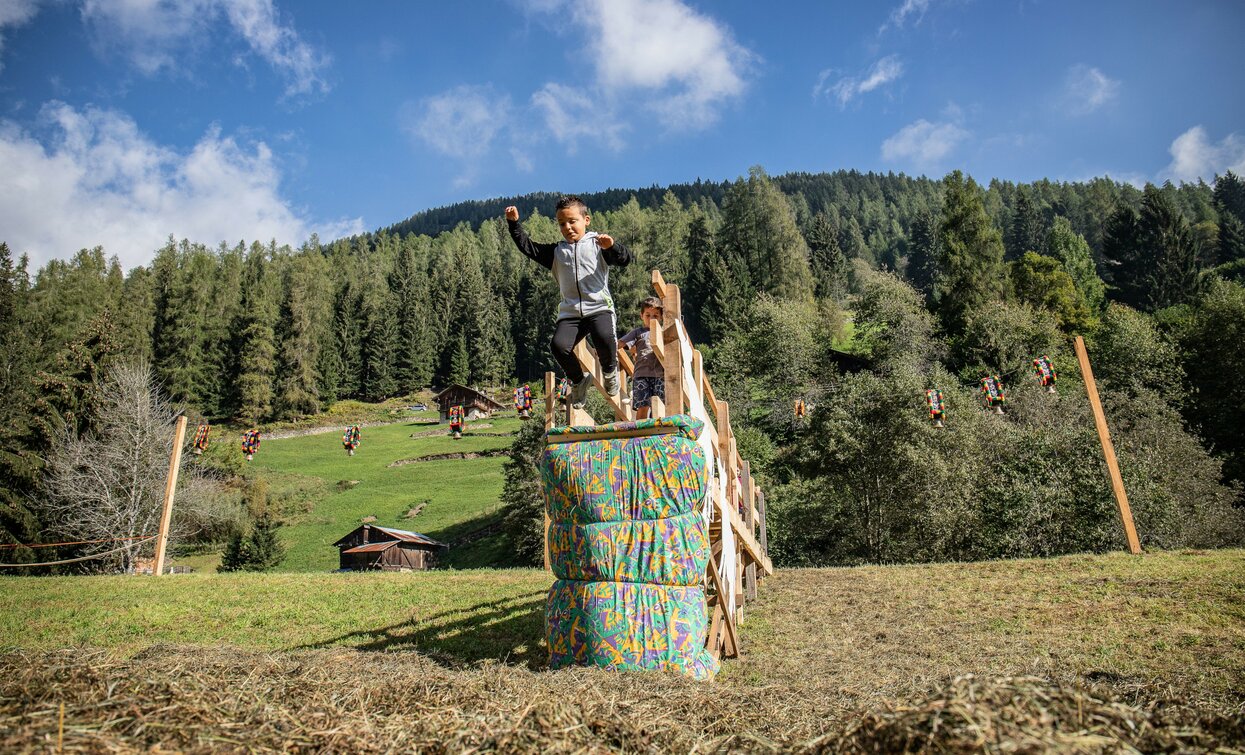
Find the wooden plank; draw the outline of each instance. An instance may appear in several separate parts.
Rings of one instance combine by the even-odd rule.
[[[649,322],[650,342],[650,346],[653,351],[655,357],[662,365],[665,370],[668,366],[668,360],[666,352],[664,334],[662,324],[655,319]]]
[[[575,346],[574,353],[586,373],[592,376],[594,385],[610,406],[617,421],[625,421],[631,419],[629,412],[630,407],[621,403],[621,394],[616,396],[605,392],[602,369],[599,362],[589,350],[586,341],[581,341]]]
[[[544,384],[545,398],[545,427],[547,430],[554,426],[557,400],[556,393],[556,375],[552,372],[546,372]]]
[[[694,385],[703,405],[704,394],[702,386],[704,381],[703,370],[703,357],[701,352],[696,349],[692,349],[692,374],[690,378],[690,385]]]
[[[678,434],[678,428],[668,427],[647,427],[628,430],[608,431],[585,433],[577,433],[557,434],[550,436],[545,440],[547,445],[563,444],[591,440],[609,440],[662,435],[669,435]]]
[[[750,463],[745,460],[742,465],[743,497],[745,512],[745,524],[750,532],[755,532],[756,519],[755,500],[755,486],[750,469]],[[757,596],[757,572],[755,563],[749,563],[744,569],[744,584],[748,600],[755,600]]]
[[[724,650],[724,657],[739,657],[740,649],[735,623],[735,618],[730,612],[725,610],[727,594],[722,584],[719,572],[717,559],[710,557],[709,570],[719,604],[722,608],[727,641]]]
[[[618,355],[620,367],[626,375],[634,375],[634,364],[627,350],[619,349]]]
[[[651,271],[651,284],[658,297],[664,299],[666,294],[666,284],[659,270],[655,269]]]
[[[763,551],[758,541],[748,529],[736,510],[728,506],[727,510],[730,517],[730,523],[733,532],[742,547],[739,552],[756,563],[764,576],[769,576],[773,574],[773,567],[771,559]]]
[[[758,491],[759,536],[759,542],[762,552],[768,556],[767,517],[766,510],[766,501],[764,491]]]
[[[722,654],[722,624],[724,613],[720,601],[715,601],[712,606],[712,616],[708,633],[706,639],[706,647],[710,653],[714,658],[720,658]]]
[[[667,364],[664,370],[664,388],[666,411],[670,414],[682,414],[685,410],[685,403],[684,386],[685,382],[684,367],[682,356],[683,340],[676,335],[673,340],[666,343]]]
[[[715,394],[710,383],[708,375],[702,372],[701,389],[701,394],[705,402],[707,407],[712,408],[716,407],[717,401]],[[699,351],[695,352],[699,355]]]
[[[171,453],[169,469],[166,478],[166,486],[160,523],[156,543],[156,549],[153,570],[153,576],[161,576],[163,571],[171,521],[171,513],[174,501],[187,422],[187,418],[182,415],[177,418],[175,427],[173,447]]]
[[[1107,466],[1113,491],[1125,531],[1128,547],[1131,553],[1139,555],[1142,551],[1129,504],[1103,410],[1083,339],[1078,335],[1075,339],[1075,348],[1082,375],[1092,409],[1096,427]]]
[[[664,403],[659,396],[654,396],[651,398],[650,411],[650,418],[659,418],[667,416]]]

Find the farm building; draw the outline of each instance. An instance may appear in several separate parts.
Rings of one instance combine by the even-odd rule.
[[[423,570],[435,567],[438,551],[449,547],[419,533],[382,527],[371,524],[364,524],[333,544],[340,549],[340,570],[379,570],[392,571]]]
[[[475,420],[492,416],[494,412],[504,409],[503,405],[481,392],[455,383],[444,390],[434,398],[439,407],[441,422],[447,422],[449,418],[449,410],[451,406],[460,405],[464,408],[464,415],[467,420]]]

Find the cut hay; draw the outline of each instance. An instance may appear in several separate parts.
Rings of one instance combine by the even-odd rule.
[[[863,712],[821,720],[825,733],[811,740],[791,737],[822,707],[817,699],[800,699],[800,690],[690,681],[670,675],[613,673],[586,669],[550,672],[492,662],[465,666],[412,651],[388,653],[338,649],[264,653],[233,648],[210,649],[158,645],[126,660],[98,650],[0,653],[0,752],[49,751],[57,745],[59,705],[65,704],[64,749],[71,752],[135,750],[421,752],[705,752],[729,750],[871,753],[878,752],[1068,752],[1193,751],[1245,745],[1240,719],[1189,710],[1171,702],[1124,703],[1098,690],[1065,686],[1037,678],[982,679],[962,676],[922,701],[884,701]]]

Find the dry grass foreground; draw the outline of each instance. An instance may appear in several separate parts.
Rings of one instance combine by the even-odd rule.
[[[728,664],[716,683],[699,684],[664,675],[611,673],[585,669],[556,672],[493,660],[474,662],[412,650],[382,652],[339,648],[269,651],[232,647],[151,646],[134,654],[104,649],[15,649],[0,655],[0,751],[54,751],[61,737],[66,751],[186,750],[482,751],[757,751],[896,752],[1195,751],[1245,749],[1245,552],[1221,551],[924,566],[784,571],[767,582],[744,624],[745,658]]]

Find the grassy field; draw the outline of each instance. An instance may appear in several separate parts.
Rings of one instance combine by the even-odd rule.
[[[443,453],[495,453],[507,449],[521,422],[511,414],[468,424],[467,432],[460,441],[448,437],[448,426],[424,423],[437,417],[435,411],[412,413],[406,421],[363,429],[361,445],[352,458],[345,453],[340,442],[341,429],[264,441],[250,467],[269,483],[269,492],[285,523],[279,532],[289,549],[280,571],[330,571],[338,567],[338,550],[331,545],[359,524],[364,517],[375,516],[376,524],[421,532],[442,542],[452,543],[497,522],[505,456],[495,455],[469,459],[402,462]],[[446,565],[459,569],[505,563],[498,536],[494,534],[451,548],[443,560]],[[220,559],[216,553],[176,558],[175,563],[211,572]],[[413,518],[406,514],[421,505],[423,510]]]
[[[0,580],[0,636],[9,647],[0,655],[0,749],[39,749],[55,741],[58,703],[66,702],[66,749],[220,748],[389,750],[716,750],[886,751],[907,746],[956,751],[1076,750],[1245,748],[1245,551],[1226,550],[912,566],[785,570],[765,582],[742,623],[743,658],[725,663],[716,683],[699,684],[664,675],[545,670],[541,611],[549,576],[536,570],[485,570],[407,574],[190,575],[173,577],[12,578]]]

